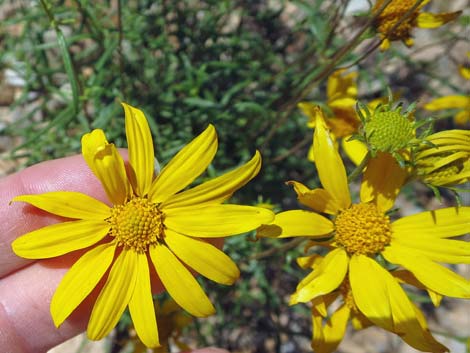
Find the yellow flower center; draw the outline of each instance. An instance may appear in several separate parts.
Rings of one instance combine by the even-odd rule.
[[[117,244],[127,249],[131,249],[139,253],[146,252],[149,245],[155,244],[163,239],[164,235],[164,215],[155,203],[151,202],[145,198],[134,197],[123,205],[115,205],[111,211],[111,217],[107,220],[111,225],[110,235],[116,238]]]
[[[378,253],[383,250],[385,246],[389,244],[391,239],[391,229],[389,217],[380,212],[375,205],[368,203],[354,204],[339,214],[336,218],[335,222],[336,234],[335,238],[337,243],[341,246],[350,254],[354,254],[373,255]]]
[[[364,129],[366,138],[370,146],[377,151],[390,152],[395,152],[404,149],[414,137],[414,133],[413,122],[399,112],[397,111],[380,111],[375,113],[365,124]]]
[[[392,0],[379,16],[376,23],[377,31],[383,34],[387,33],[404,17],[408,10],[414,6],[416,0]],[[415,24],[416,19],[419,13],[419,7],[403,21],[388,35],[388,39],[392,41],[395,40],[405,40],[411,37],[410,33]],[[373,8],[373,12],[377,11],[383,4],[385,0],[378,0]]]

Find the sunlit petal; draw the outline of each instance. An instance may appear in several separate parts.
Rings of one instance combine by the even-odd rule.
[[[444,13],[440,13],[436,14],[427,12],[422,12],[417,16],[416,21],[418,27],[430,29],[439,27],[457,18],[463,11],[455,11],[457,12]]]
[[[33,195],[23,195],[15,197],[12,201],[18,202],[16,201],[26,202],[34,206],[50,213],[64,217],[70,218],[90,220],[104,220],[110,216],[110,207],[94,198],[79,192],[57,191]]]
[[[261,154],[257,151],[252,159],[242,166],[213,179],[207,181],[202,184],[177,194],[173,196],[164,202],[164,208],[171,208],[185,207],[193,205],[201,206],[210,203],[220,203],[227,199],[237,190],[243,186],[255,176],[258,174],[261,166]]]
[[[281,238],[299,236],[323,237],[333,232],[334,226],[330,220],[320,215],[313,212],[302,210],[292,210],[276,214],[274,221],[270,224],[264,225],[259,228],[256,234],[261,237],[276,237]]]
[[[115,244],[110,243],[99,245],[85,253],[70,269],[65,275],[61,281],[55,292],[51,302],[50,309],[55,326],[59,327],[63,322],[90,293],[96,286],[108,269],[113,259],[115,250]]]
[[[125,120],[126,134],[129,152],[129,161],[132,168],[136,175],[137,187],[136,193],[140,196],[145,196],[148,192],[152,183],[154,171],[154,152],[152,136],[145,116],[142,111],[127,104],[122,103],[125,113]]]
[[[212,160],[217,150],[217,137],[215,129],[213,125],[209,125],[207,129],[194,139],[187,145],[181,149],[163,169],[152,184],[149,194],[149,198],[154,202],[158,203],[163,202],[187,186],[204,171]]]
[[[13,251],[19,256],[30,259],[50,258],[62,255],[76,250],[85,248],[97,243],[106,236],[110,228],[109,224],[104,221],[82,220],[66,222],[51,225],[31,232],[17,238],[12,244]]]
[[[297,194],[299,202],[304,205],[318,212],[331,214],[333,215],[337,214],[340,209],[340,206],[336,199],[335,199],[324,189],[316,189],[312,190],[307,187],[300,182],[292,181],[288,181],[287,184],[293,186],[295,191]]]
[[[347,136],[342,139],[342,147],[345,152],[347,155],[355,165],[359,165],[366,156],[368,151],[367,146],[362,142],[358,140],[349,140],[350,136]]]
[[[141,341],[149,348],[160,346],[155,311],[152,297],[150,276],[148,259],[146,253],[141,254],[136,254],[137,259],[136,266],[137,278],[136,276],[135,288],[129,301],[129,310],[135,330]]]
[[[164,286],[170,295],[180,306],[191,314],[198,317],[205,317],[215,313],[215,309],[206,295],[196,280],[187,269],[166,246],[159,245],[154,246],[149,249],[151,259],[160,278]]]
[[[166,219],[165,224],[167,228],[182,234],[198,237],[221,237],[243,233],[257,228],[262,224],[271,222],[275,216],[270,210],[259,207],[224,204],[222,205],[211,205],[199,208],[182,208],[165,210]]]
[[[165,242],[174,254],[187,265],[202,275],[218,283],[229,285],[234,283],[238,278],[240,273],[234,262],[223,252],[214,246],[204,241],[197,239],[188,237],[174,232],[167,229],[166,232]]]
[[[424,105],[424,109],[435,111],[434,110],[448,109],[457,108],[467,108],[470,104],[470,96],[458,95],[450,95],[448,96],[440,97],[433,100]]]
[[[329,353],[334,352],[344,337],[347,325],[350,315],[350,310],[347,305],[343,305],[333,313],[327,322],[323,326],[321,317],[312,316],[313,320],[313,334],[312,347],[315,353]],[[322,334],[318,334],[320,330]]]
[[[106,336],[116,325],[129,302],[134,291],[137,274],[137,254],[133,251],[128,251],[124,250],[118,257],[112,267],[106,282],[95,303],[92,311],[88,325],[87,332],[88,337],[93,340],[99,340]]]

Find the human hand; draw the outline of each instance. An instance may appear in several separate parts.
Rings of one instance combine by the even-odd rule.
[[[0,180],[0,345],[3,353],[39,353],[47,350],[85,330],[92,305],[98,292],[94,291],[58,329],[54,325],[49,310],[50,302],[56,287],[67,270],[82,253],[78,251],[57,258],[35,261],[16,257],[11,248],[11,242],[19,236],[47,225],[59,222],[61,218],[42,211],[32,206],[21,203],[8,204],[14,196],[25,194],[36,194],[61,190],[82,192],[107,203],[106,196],[98,180],[88,167],[80,155],[41,163]],[[190,353],[223,353],[227,351],[214,348],[204,348]],[[156,282],[155,290],[162,290],[161,286]]]

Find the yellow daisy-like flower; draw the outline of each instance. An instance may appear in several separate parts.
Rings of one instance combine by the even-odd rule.
[[[367,153],[367,148],[364,143],[357,140],[349,140],[350,137],[357,132],[361,122],[356,112],[356,106],[358,91],[356,82],[357,76],[357,72],[351,72],[346,74],[344,70],[338,70],[329,76],[327,83],[327,105],[333,114],[327,118],[326,122],[332,134],[334,140],[339,139],[341,140],[342,147],[348,156],[355,164],[359,164]],[[297,105],[309,119],[308,123],[308,127],[315,128],[316,116],[317,112],[315,103],[306,102],[302,102]],[[313,161],[313,146],[309,149],[308,158]],[[369,103],[371,108],[376,106],[380,100],[375,100]]]
[[[467,233],[470,225],[470,207],[446,208],[405,217],[392,222],[386,212],[393,206],[394,200],[406,178],[406,171],[402,169],[391,155],[380,152],[369,161],[361,184],[360,203],[352,203],[348,186],[346,171],[322,116],[318,113],[314,141],[314,152],[317,169],[323,188],[311,190],[299,182],[291,181],[301,203],[315,211],[291,210],[277,214],[272,224],[258,228],[258,235],[279,238],[305,236],[315,239],[331,238],[330,245],[333,249],[328,253],[315,270],[300,282],[295,293],[291,297],[290,303],[308,302],[336,290],[347,279],[350,284],[354,302],[365,317],[376,325],[401,336],[410,345],[423,351],[442,352],[446,349],[434,340],[430,340],[429,335],[417,314],[414,306],[395,278],[374,259],[379,255],[389,262],[409,270],[423,286],[441,295],[460,298],[470,298],[470,282],[439,263],[470,263],[470,243],[448,239]],[[332,219],[319,214],[324,213],[331,215]]]
[[[408,46],[412,46],[414,42],[412,38],[411,32],[415,27],[431,29],[439,27],[457,18],[461,13],[461,11],[446,13],[440,13],[436,14],[428,12],[421,12],[422,8],[431,0],[423,0],[408,16],[407,14],[415,5],[418,1],[414,0],[392,0],[379,15],[376,20],[375,27],[383,41],[380,46],[381,50],[388,50],[391,41],[401,40]],[[386,0],[377,0],[372,8],[372,13],[376,13],[384,4]]]
[[[445,130],[427,136],[424,140],[430,144],[423,144],[414,154],[414,160],[413,177],[433,186],[455,186],[466,182],[470,180],[470,131],[466,130]]]
[[[59,327],[104,277],[105,282],[95,302],[87,328],[88,337],[96,341],[107,335],[118,322],[124,310],[128,307],[138,336],[148,348],[160,345],[151,290],[151,263],[170,296],[183,308],[194,316],[203,317],[213,314],[216,310],[186,265],[214,282],[230,285],[239,277],[239,270],[229,257],[204,239],[244,233],[272,220],[273,214],[267,209],[240,205],[220,204],[259,172],[261,161],[258,151],[248,163],[230,172],[190,189],[184,189],[208,167],[217,149],[216,131],[212,125],[181,150],[177,154],[155,178],[154,173],[154,153],[152,139],[148,124],[143,112],[124,103],[126,131],[129,152],[129,166],[125,165],[115,146],[107,141],[102,130],[98,129],[82,136],[82,151],[84,159],[102,184],[112,207],[82,193],[62,191],[14,197],[14,201],[26,202],[50,213],[75,220],[44,227],[19,237],[11,245],[17,255],[31,259],[53,258],[82,248],[87,250],[65,275],[53,296],[50,309],[55,326]]]

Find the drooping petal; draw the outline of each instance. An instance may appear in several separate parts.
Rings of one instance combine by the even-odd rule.
[[[154,150],[152,137],[146,117],[142,111],[127,104],[122,103],[125,113],[125,122],[126,134],[129,152],[129,161],[136,176],[137,188],[136,193],[140,196],[146,196],[152,183],[154,171]]]
[[[167,229],[165,232],[165,242],[171,250],[180,260],[200,274],[218,283],[229,285],[234,283],[238,278],[240,273],[234,262],[223,252],[214,246],[204,241],[182,235]]]
[[[306,279],[301,281],[298,286],[295,293],[291,295],[289,304],[292,305],[301,302],[307,302],[321,295],[327,294],[338,288],[345,276],[347,271],[349,258],[343,249],[338,248],[328,253],[318,267],[309,274]]]
[[[437,210],[423,212],[401,218],[392,223],[392,232],[395,237],[405,238],[409,236],[419,236],[426,237],[430,242],[434,238],[447,238],[465,234],[470,230],[470,207],[451,207]]]
[[[146,253],[138,254],[137,255],[136,268],[137,274],[134,291],[133,292],[129,302],[129,311],[137,334],[140,339],[147,347],[152,348],[160,345],[155,310],[152,297],[150,276],[148,259]]]
[[[337,214],[340,209],[340,205],[338,204],[337,200],[332,197],[325,189],[316,189],[312,190],[307,187],[300,182],[292,181],[288,181],[287,184],[293,186],[295,191],[297,194],[299,202],[304,205],[318,212],[331,214],[333,215]]]
[[[392,245],[398,244],[402,247],[408,248],[413,251],[425,256],[434,261],[445,263],[452,263],[456,264],[463,263],[470,263],[470,243],[460,240],[455,240],[439,238],[435,238],[431,240],[427,237],[420,236],[397,237],[394,237]]]
[[[439,27],[457,18],[463,11],[457,11],[455,12],[433,14],[435,13],[423,12],[419,13],[416,19],[417,26],[421,28],[425,28],[430,29]]]
[[[175,302],[192,315],[199,317],[205,317],[215,313],[215,309],[206,295],[194,277],[167,247],[160,245],[150,247],[149,251],[151,259],[158,275],[166,289]]]
[[[19,201],[28,203],[38,208],[53,214],[69,218],[89,220],[104,220],[110,216],[110,207],[94,198],[79,192],[57,191],[34,195],[23,195],[15,197],[12,201],[17,202]]]
[[[411,285],[417,288],[427,291],[430,298],[434,306],[437,307],[439,306],[443,296],[433,291],[426,287],[420,282],[418,280],[410,271],[402,269],[403,270],[396,270],[392,272],[392,275],[400,281]]]
[[[137,275],[138,277],[137,266],[138,259],[137,253],[131,250],[123,250],[114,263],[105,284],[98,297],[94,305],[89,321],[87,331],[88,338],[95,340],[99,340],[106,336],[116,325],[129,302],[134,291]]]
[[[17,238],[12,244],[13,251],[19,256],[30,259],[40,259],[56,257],[76,250],[85,248],[97,243],[106,236],[111,226],[106,221],[78,220],[50,225],[31,232]]]
[[[367,146],[362,142],[358,140],[349,140],[350,136],[345,136],[342,140],[342,147],[347,155],[355,165],[359,165],[366,156],[368,151]]]
[[[318,107],[318,113],[316,116],[316,126],[314,134],[314,156],[320,180],[323,186],[334,199],[336,199],[341,208],[345,209],[350,206],[351,202],[346,172],[344,165],[331,137],[327,130],[326,124],[323,117],[323,114]]]
[[[104,132],[98,128],[89,133],[85,134],[82,138],[82,153],[85,160],[90,168],[100,181],[110,201],[114,204],[123,204],[127,197],[131,196],[131,187],[127,177],[123,159],[119,154],[116,148],[113,144],[109,144],[105,137]]]
[[[376,157],[371,158],[364,173],[363,181],[361,185],[360,196],[362,202],[372,202],[377,205],[378,208],[385,212],[393,206],[395,199],[404,183],[407,176],[407,172],[399,166],[392,154],[379,152]]]
[[[231,195],[258,174],[261,166],[261,155],[257,150],[252,159],[245,164],[231,171],[197,186],[177,194],[173,196],[164,202],[164,208],[171,208],[186,207],[194,205],[200,206],[211,203],[220,203],[231,197]]]
[[[298,236],[319,237],[324,237],[334,231],[334,225],[330,220],[316,213],[303,210],[291,210],[276,214],[274,220],[271,224],[262,225],[257,231],[257,235],[261,237],[273,237],[282,238]]]
[[[381,253],[389,262],[400,265],[412,272],[415,276],[423,285],[440,294],[452,297],[461,298],[470,298],[470,282],[449,269],[430,260],[426,257],[411,249],[403,247],[397,244],[390,245]]]
[[[63,322],[93,290],[108,269],[113,259],[115,250],[115,244],[111,243],[99,245],[85,253],[70,269],[64,276],[56,290],[52,298],[50,309],[55,326],[59,327]]]
[[[344,337],[347,325],[350,315],[350,310],[347,305],[343,305],[333,313],[324,326],[322,323],[322,317],[318,315],[312,315],[313,334],[312,347],[315,353],[329,353],[334,352]]]
[[[458,95],[450,95],[448,96],[440,97],[432,100],[424,105],[424,109],[433,111],[436,110],[446,109],[459,108],[467,108],[470,104],[470,96]]]
[[[190,208],[192,207],[165,210],[165,224],[167,228],[182,234],[198,237],[222,237],[244,233],[257,228],[262,224],[269,223],[273,220],[274,214],[270,210],[259,207],[224,204],[222,205],[210,205],[199,208]]]
[[[153,202],[158,203],[163,202],[187,186],[204,171],[212,160],[217,150],[217,137],[215,129],[213,125],[209,125],[207,129],[194,139],[187,145],[181,149],[163,169],[154,181],[149,192],[149,197]]]

